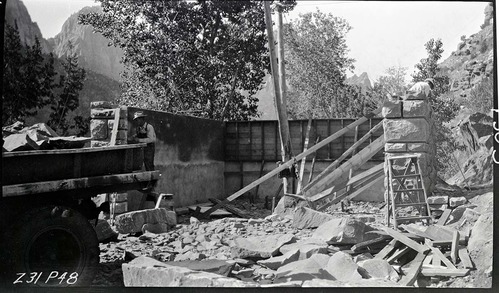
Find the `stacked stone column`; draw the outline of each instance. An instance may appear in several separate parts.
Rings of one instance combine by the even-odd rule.
[[[120,107],[111,104],[111,103],[103,101],[99,101],[97,102],[91,102],[91,113],[90,131],[92,138],[91,143],[91,147],[107,146],[110,144],[112,132],[114,125],[115,109],[120,108],[120,115],[115,145],[120,145],[127,144],[127,134],[128,128],[127,111],[127,107]]]
[[[435,187],[437,175],[435,160],[436,149],[435,140],[435,128],[430,104],[427,97],[423,92],[417,95],[409,94],[399,98],[399,97],[386,101],[383,106],[382,114],[384,118],[383,124],[384,128],[385,148],[385,190],[388,190],[388,158],[401,155],[416,154],[420,155],[419,162],[426,191],[428,196],[430,196]],[[403,166],[395,166],[395,168],[403,168]]]
[[[92,139],[91,142],[91,147],[98,147],[109,146],[111,141],[112,131],[114,126],[115,114],[116,109],[120,108],[120,114],[119,119],[118,130],[115,144],[120,145],[127,144],[128,121],[127,118],[127,107],[119,107],[108,102],[104,101],[98,101],[96,102],[91,102],[91,112],[90,131]],[[117,215],[128,212],[127,193],[119,193],[115,195],[114,194],[116,203],[114,209],[115,215]],[[112,203],[111,197],[110,199],[110,203]],[[109,197],[113,196],[111,193]]]

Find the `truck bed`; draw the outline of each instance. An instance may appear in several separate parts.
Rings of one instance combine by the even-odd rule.
[[[105,176],[130,173],[141,170],[143,162],[143,149],[147,144],[117,145],[116,146],[73,149],[28,151],[5,153],[2,154],[2,185],[16,185],[30,183]]]

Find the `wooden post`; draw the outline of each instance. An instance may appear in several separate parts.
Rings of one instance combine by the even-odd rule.
[[[303,184],[302,186],[306,161],[306,157],[304,157],[301,161],[300,169],[299,173],[298,184],[296,193],[298,194],[300,193],[302,189]],[[306,135],[303,148],[303,152],[304,152],[308,149],[309,139],[312,121],[312,118],[309,118],[307,126]]]
[[[273,33],[271,11],[269,1],[264,1],[265,19],[270,53],[272,77],[274,82],[275,102],[279,127],[279,132],[281,140],[282,161],[285,162],[291,158],[291,149],[289,129],[285,96],[285,87],[284,64],[283,60],[284,55],[284,51],[282,39],[282,12],[280,8],[278,8],[279,13],[278,14],[279,18],[278,22],[279,48],[281,68],[278,67],[275,49],[275,43]],[[284,192],[287,193],[287,182],[286,178],[283,178],[283,184]],[[280,78],[278,74],[278,68],[281,75]],[[282,81],[283,85],[279,85]]]

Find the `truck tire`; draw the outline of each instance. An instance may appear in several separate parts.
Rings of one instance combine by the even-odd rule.
[[[99,263],[99,247],[96,234],[90,223],[81,213],[66,207],[50,205],[34,209],[15,219],[15,222],[2,237],[7,250],[2,252],[2,265],[6,265],[5,273],[2,277],[4,284],[46,286],[87,286],[91,284]],[[20,278],[24,272],[25,276]]]

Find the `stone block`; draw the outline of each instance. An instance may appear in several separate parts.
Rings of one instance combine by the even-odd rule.
[[[383,119],[384,135],[385,141],[386,143],[407,142],[427,142],[430,137],[430,126],[426,119],[422,118],[412,118],[408,119]]]
[[[467,203],[467,199],[464,197],[453,197],[449,199],[449,203],[450,207],[457,207],[463,205]]]
[[[396,100],[388,100],[383,103],[382,112],[382,117],[387,118],[398,118],[402,117],[402,104],[400,101]]]
[[[111,227],[107,220],[101,219],[99,219],[96,226],[94,228],[99,242],[104,242],[112,240],[114,240],[118,237],[118,233],[115,232]],[[92,226],[94,226],[93,223],[93,219],[92,222]]]
[[[191,270],[208,272],[228,277],[235,265],[235,263],[227,262],[229,261],[210,259],[205,259],[201,261],[188,261],[190,260],[179,262],[172,261],[170,262],[164,262],[169,265],[182,267],[187,268]]]
[[[309,257],[313,254],[320,253],[326,253],[328,245],[324,240],[312,238],[306,238],[296,242],[283,245],[279,250],[283,254],[297,249],[301,251],[300,258],[298,259],[304,259]]]
[[[126,193],[117,193],[115,196],[115,201],[118,202],[123,202],[128,200],[128,194]]]
[[[362,267],[369,276],[370,278],[388,280],[392,281],[397,282],[400,278],[398,274],[395,270],[386,260],[378,259],[368,259],[358,263],[360,267]]]
[[[277,271],[276,280],[280,279],[284,279],[288,281],[295,280],[308,280],[320,277],[327,279],[334,280],[334,278],[328,273],[324,271],[324,269],[328,263],[330,256],[325,254],[316,254],[307,259],[295,261],[280,267]]]
[[[427,198],[427,200],[428,204],[432,205],[443,204],[447,205],[449,201],[449,197],[447,196],[431,196]]]
[[[337,280],[346,282],[355,281],[362,279],[361,275],[358,271],[359,266],[355,263],[350,255],[343,252],[338,252],[331,256],[325,268],[326,271],[330,274]]]
[[[430,117],[431,109],[429,104],[427,101],[419,100],[407,100],[402,103],[403,105],[402,109],[403,107],[402,117],[407,118],[414,118],[419,117],[423,118],[426,117]]]
[[[107,122],[107,120],[101,119],[91,119],[90,123],[90,127],[91,137],[94,139],[99,140],[106,139],[108,135]]]
[[[278,255],[279,248],[285,244],[295,241],[294,234],[273,234],[275,235],[258,236],[243,238],[241,237],[234,239],[234,246],[232,247],[231,254],[233,257],[238,258],[256,257],[267,258]]]
[[[336,218],[325,223],[318,227],[312,236],[312,238],[320,239],[332,244],[355,244],[376,238],[376,234],[372,233],[365,233],[374,230],[373,228],[358,220],[351,218]]]
[[[96,118],[101,119],[114,119],[115,109],[91,109],[90,114],[91,118],[94,119]]]
[[[109,142],[105,141],[91,140],[90,148],[91,147],[102,147],[109,146]]]
[[[115,108],[117,107],[110,102],[108,101],[95,101],[90,103],[90,108],[93,109],[110,109]]]
[[[431,212],[432,211],[442,211],[442,212],[449,207],[448,206],[447,204],[429,204]]]
[[[404,101],[411,100],[427,100],[427,97],[425,93],[421,91],[419,92],[415,92],[407,90],[404,96],[402,96],[402,98]]]
[[[407,144],[405,143],[385,143],[385,152],[407,152]]]
[[[427,143],[407,143],[407,151],[410,152],[422,152],[426,153],[429,152],[430,148],[430,145]]]
[[[124,286],[129,287],[258,287],[258,283],[241,281],[233,278],[229,278],[221,275],[209,272],[192,270],[187,268],[161,262],[148,257],[141,256],[128,263],[122,264]]]
[[[147,223],[143,225],[142,230],[143,233],[148,232],[158,234],[167,233],[168,231],[168,225],[165,223],[157,223],[151,224]]]
[[[273,270],[277,270],[280,267],[287,264],[298,260],[300,255],[300,251],[299,249],[295,249],[295,250],[287,252],[286,254],[279,256],[273,257],[263,260],[261,260],[257,261],[257,263],[268,268]]]
[[[148,223],[152,224],[159,223],[167,223],[168,219],[167,213],[166,209],[150,209],[146,210],[134,211],[119,215],[116,218],[116,227],[119,233],[124,234],[132,233],[141,232],[144,224]]]
[[[114,213],[117,214],[122,214],[127,212],[128,210],[128,202],[124,201],[126,202],[119,202],[115,203],[114,209]]]
[[[330,215],[322,212],[320,212],[306,207],[296,208],[293,218],[293,227],[301,229],[316,228],[322,224],[334,218]]]
[[[118,130],[127,130],[128,128],[128,120],[125,118],[127,117],[123,118],[120,117],[118,125]],[[114,120],[106,120],[108,125],[109,130],[112,130],[114,126]]]

